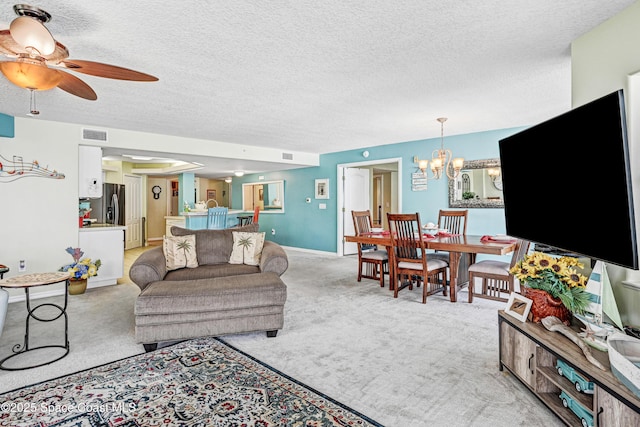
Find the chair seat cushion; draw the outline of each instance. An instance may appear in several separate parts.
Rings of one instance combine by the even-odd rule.
[[[426,255],[429,261],[433,260],[438,259],[447,263],[448,266],[449,258],[449,252],[444,252],[440,251],[438,252],[430,252]]]
[[[362,259],[377,260],[388,260],[388,254],[386,251],[382,250],[376,250],[378,251],[364,252],[362,254]]]
[[[468,270],[469,272],[482,273],[505,275],[505,276],[509,274],[509,270],[510,264],[506,262],[494,260],[485,260],[474,263],[470,266]]]
[[[427,263],[427,267],[430,271],[435,270],[441,268],[446,268],[449,264],[439,259],[432,259],[428,256]],[[398,268],[403,269],[408,269],[419,270],[422,268],[422,264],[409,262],[398,262]]]

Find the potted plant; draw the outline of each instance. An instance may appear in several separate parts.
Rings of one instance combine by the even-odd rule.
[[[463,200],[467,200],[475,198],[475,192],[474,192],[466,191],[468,192],[463,192],[462,195]]]
[[[576,268],[584,267],[576,258],[563,256],[558,258],[538,251],[527,255],[509,271],[520,281],[524,296],[533,300],[531,311],[534,322],[540,322],[545,316],[556,316],[566,324],[570,324],[571,313],[583,314],[589,302],[589,295],[585,290],[587,277],[577,272]]]
[[[65,250],[73,257],[74,262],[60,268],[59,271],[70,272],[69,294],[74,295],[81,294],[86,291],[87,281],[89,277],[96,276],[101,265],[100,258],[94,261],[89,258],[82,258],[84,252],[79,248],[73,248],[69,247]]]

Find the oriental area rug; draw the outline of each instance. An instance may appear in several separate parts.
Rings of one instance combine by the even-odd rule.
[[[275,426],[382,426],[380,424],[215,338],[204,338],[186,341],[148,353],[135,356],[5,393],[0,395],[0,426],[115,427],[162,426],[235,427],[248,426],[264,427]]]

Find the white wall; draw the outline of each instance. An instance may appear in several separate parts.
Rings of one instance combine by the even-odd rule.
[[[627,113],[635,207],[636,227],[640,233],[640,116],[640,86],[637,74],[640,69],[640,9],[640,2],[636,2],[621,13],[576,40],[572,44],[572,106],[577,107],[621,88],[624,88]],[[640,272],[613,266],[607,267],[624,323],[640,326]],[[623,287],[624,280],[638,283],[638,287],[629,282]],[[594,169],[594,173],[606,173],[606,169],[600,172]]]

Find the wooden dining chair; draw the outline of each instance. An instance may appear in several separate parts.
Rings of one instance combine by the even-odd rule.
[[[437,223],[438,229],[447,229],[448,233],[455,234],[465,235],[467,230],[467,224],[468,210],[439,210],[438,221]],[[448,251],[437,250],[429,253],[430,259],[439,259],[449,264],[450,255]],[[450,272],[448,272],[447,277],[450,277]],[[446,287],[444,293],[446,296]]]
[[[469,266],[468,302],[473,303],[473,296],[500,301],[508,301],[509,295],[515,291],[515,277],[508,272],[512,267],[526,255],[529,249],[530,242],[526,240],[518,239],[510,262],[495,260],[481,260]],[[476,279],[480,279],[480,286],[476,292]]]
[[[217,207],[208,209],[207,226],[208,229],[223,229],[227,228],[227,223],[228,207]]]
[[[381,287],[384,287],[384,274],[389,274],[388,263],[389,260],[387,251],[382,249],[378,249],[377,245],[368,245],[358,243],[358,283],[364,278],[379,280]],[[370,232],[372,227],[372,223],[370,210],[364,211],[352,211],[352,215],[354,226],[356,236]]]
[[[422,282],[423,291],[422,296],[422,303],[426,303],[427,295],[443,290],[446,282],[446,269],[449,264],[439,259],[432,259],[427,256],[426,247],[422,235],[419,213],[411,214],[397,214],[387,213],[390,234],[392,239],[392,243],[395,277],[391,278],[394,285],[394,298],[398,297],[398,292],[405,287],[413,288],[413,281],[416,280],[419,287]]]
[[[439,210],[438,220],[437,224],[439,229],[447,229],[449,233],[456,234],[460,234],[465,235],[467,231],[467,224],[468,210]]]

